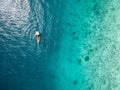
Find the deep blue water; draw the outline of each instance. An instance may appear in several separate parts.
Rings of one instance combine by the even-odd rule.
[[[60,12],[61,14],[60,7],[61,7],[60,0],[28,0],[1,0],[0,3],[0,90],[56,90],[56,87],[54,78],[55,76],[54,65],[57,60],[56,61],[57,52],[59,51],[58,46],[59,48],[59,42],[61,34],[60,23]],[[40,31],[41,33],[41,41],[39,45],[36,43],[35,38],[35,31]]]

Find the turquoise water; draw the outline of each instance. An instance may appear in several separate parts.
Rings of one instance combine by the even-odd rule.
[[[28,0],[0,0],[0,90],[119,90],[120,88],[120,73],[119,75],[120,69],[119,59],[120,57],[120,21],[120,0],[64,0]],[[41,31],[41,43],[37,44],[35,40],[35,31]]]
[[[60,86],[59,90],[118,90],[120,89],[119,82],[120,75],[119,74],[120,68],[119,70],[120,64],[119,65],[120,49],[119,39],[120,35],[120,14],[120,4],[119,0],[71,0],[65,3],[67,3],[67,4],[65,8],[62,26],[63,29],[66,33],[63,34],[64,39],[61,45],[60,60],[59,59],[60,67],[58,71],[58,75],[61,81],[59,83],[61,87]],[[59,76],[60,74],[62,72],[61,76]]]

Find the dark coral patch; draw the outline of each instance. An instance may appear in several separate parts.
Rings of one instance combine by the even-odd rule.
[[[94,86],[95,85],[91,84],[88,86],[88,90],[94,90]]]
[[[77,60],[78,65],[81,65],[82,60],[80,59]]]
[[[78,0],[79,3],[81,0]]]
[[[78,83],[77,79],[76,81],[75,79],[73,82],[73,85],[77,85]]]
[[[76,37],[77,41],[79,38],[80,37]]]
[[[79,40],[79,37],[73,37],[73,40]]]
[[[73,32],[73,35],[77,34],[75,33],[77,32]]]
[[[84,60],[87,61],[91,60],[90,59],[89,56],[86,56]]]
[[[94,11],[96,15],[100,15],[100,9],[98,8],[101,8],[97,5],[99,4],[95,4],[93,8]]]

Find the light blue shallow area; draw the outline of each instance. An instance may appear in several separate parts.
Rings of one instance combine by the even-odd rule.
[[[119,62],[120,56],[120,0],[63,0],[4,0],[0,0],[0,90],[120,90],[120,60]],[[41,41],[38,45],[35,40],[35,31],[41,31]]]
[[[63,29],[66,33],[63,34],[63,37],[67,36],[68,37],[64,38],[62,43],[61,44],[60,61],[60,67],[58,71],[59,75],[62,73],[62,78],[60,75],[60,83],[59,81],[60,86],[59,90],[119,90],[120,88],[119,84],[120,84],[119,78],[120,74],[119,75],[120,69],[120,60],[119,62],[120,54],[120,44],[119,40],[120,36],[120,14],[120,1],[118,0],[71,0],[66,2],[67,6],[65,3],[64,17],[62,19],[62,27]],[[64,54],[61,53],[64,52]]]

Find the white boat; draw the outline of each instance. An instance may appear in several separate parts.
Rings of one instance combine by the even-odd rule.
[[[35,32],[36,38],[36,40],[39,45],[40,42],[40,32],[38,31]]]

